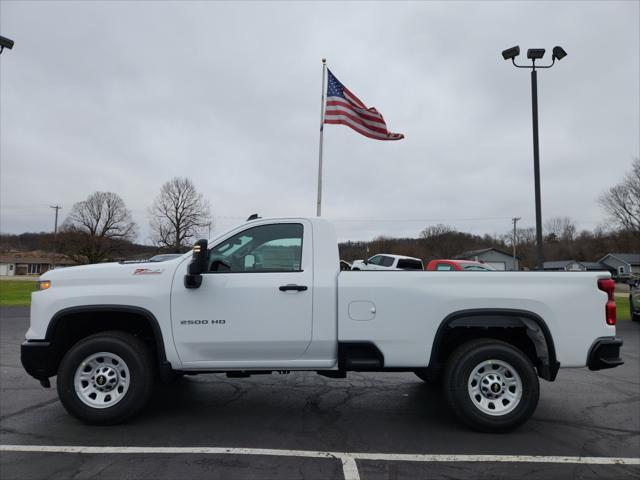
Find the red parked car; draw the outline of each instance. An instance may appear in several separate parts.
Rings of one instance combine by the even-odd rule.
[[[426,270],[431,271],[497,271],[494,267],[480,262],[467,260],[459,260],[439,259],[437,260],[433,260],[428,263]]]

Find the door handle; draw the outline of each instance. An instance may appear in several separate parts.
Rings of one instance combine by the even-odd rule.
[[[305,291],[309,288],[308,287],[303,285],[287,284],[289,285],[284,285],[279,287],[279,290],[284,292],[285,291]]]

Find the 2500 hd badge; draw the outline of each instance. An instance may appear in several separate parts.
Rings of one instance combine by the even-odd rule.
[[[222,319],[213,320],[209,320],[203,319],[205,320],[183,320],[179,323],[182,325],[206,325],[210,324],[213,325],[217,324],[218,325],[222,325],[226,323],[226,320]]]

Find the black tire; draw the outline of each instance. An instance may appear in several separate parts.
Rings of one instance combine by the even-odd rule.
[[[478,431],[494,433],[511,431],[528,420],[536,409],[539,398],[539,380],[533,364],[523,352],[509,344],[495,339],[477,339],[465,343],[451,354],[444,376],[444,387],[448,403],[457,416],[470,427]],[[472,374],[476,372],[483,376],[479,386],[484,388],[484,380],[499,365],[493,365],[486,367],[487,374],[479,373],[482,369],[481,364],[490,360],[498,361],[509,366],[503,374],[509,380],[516,382],[518,376],[520,380],[520,398],[511,402],[504,393],[496,400],[484,398],[478,394],[473,399],[470,390],[472,386]],[[485,413],[480,405],[480,401],[485,403],[485,410],[492,407],[506,410],[504,414],[495,413],[493,414]],[[499,376],[493,375],[489,380],[500,385],[505,388]],[[506,401],[506,405],[499,405],[500,401]],[[488,391],[488,396],[493,393]],[[515,377],[511,370],[515,371]],[[490,382],[487,386],[493,386]],[[514,393],[518,387],[514,387]]]
[[[134,336],[125,332],[113,331],[99,333],[83,339],[77,343],[66,353],[59,366],[57,380],[57,387],[58,395],[63,406],[71,415],[88,424],[100,424],[104,425],[121,423],[141,410],[145,405],[150,397],[155,384],[156,373],[154,360],[146,344]],[[85,403],[75,389],[75,376],[82,362],[94,355],[103,352],[113,354],[123,360],[128,372],[127,390],[122,395],[118,402],[105,408],[96,408]]]

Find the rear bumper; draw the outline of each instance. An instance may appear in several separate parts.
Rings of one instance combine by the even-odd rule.
[[[21,361],[24,368],[28,374],[37,379],[43,381],[56,374],[54,365],[56,365],[55,358],[55,352],[49,341],[39,341],[27,340],[21,344]]]
[[[623,339],[616,337],[599,337],[594,343],[591,348],[588,356],[587,365],[590,370],[598,370],[617,367],[624,363],[620,356],[620,348],[623,344]]]

